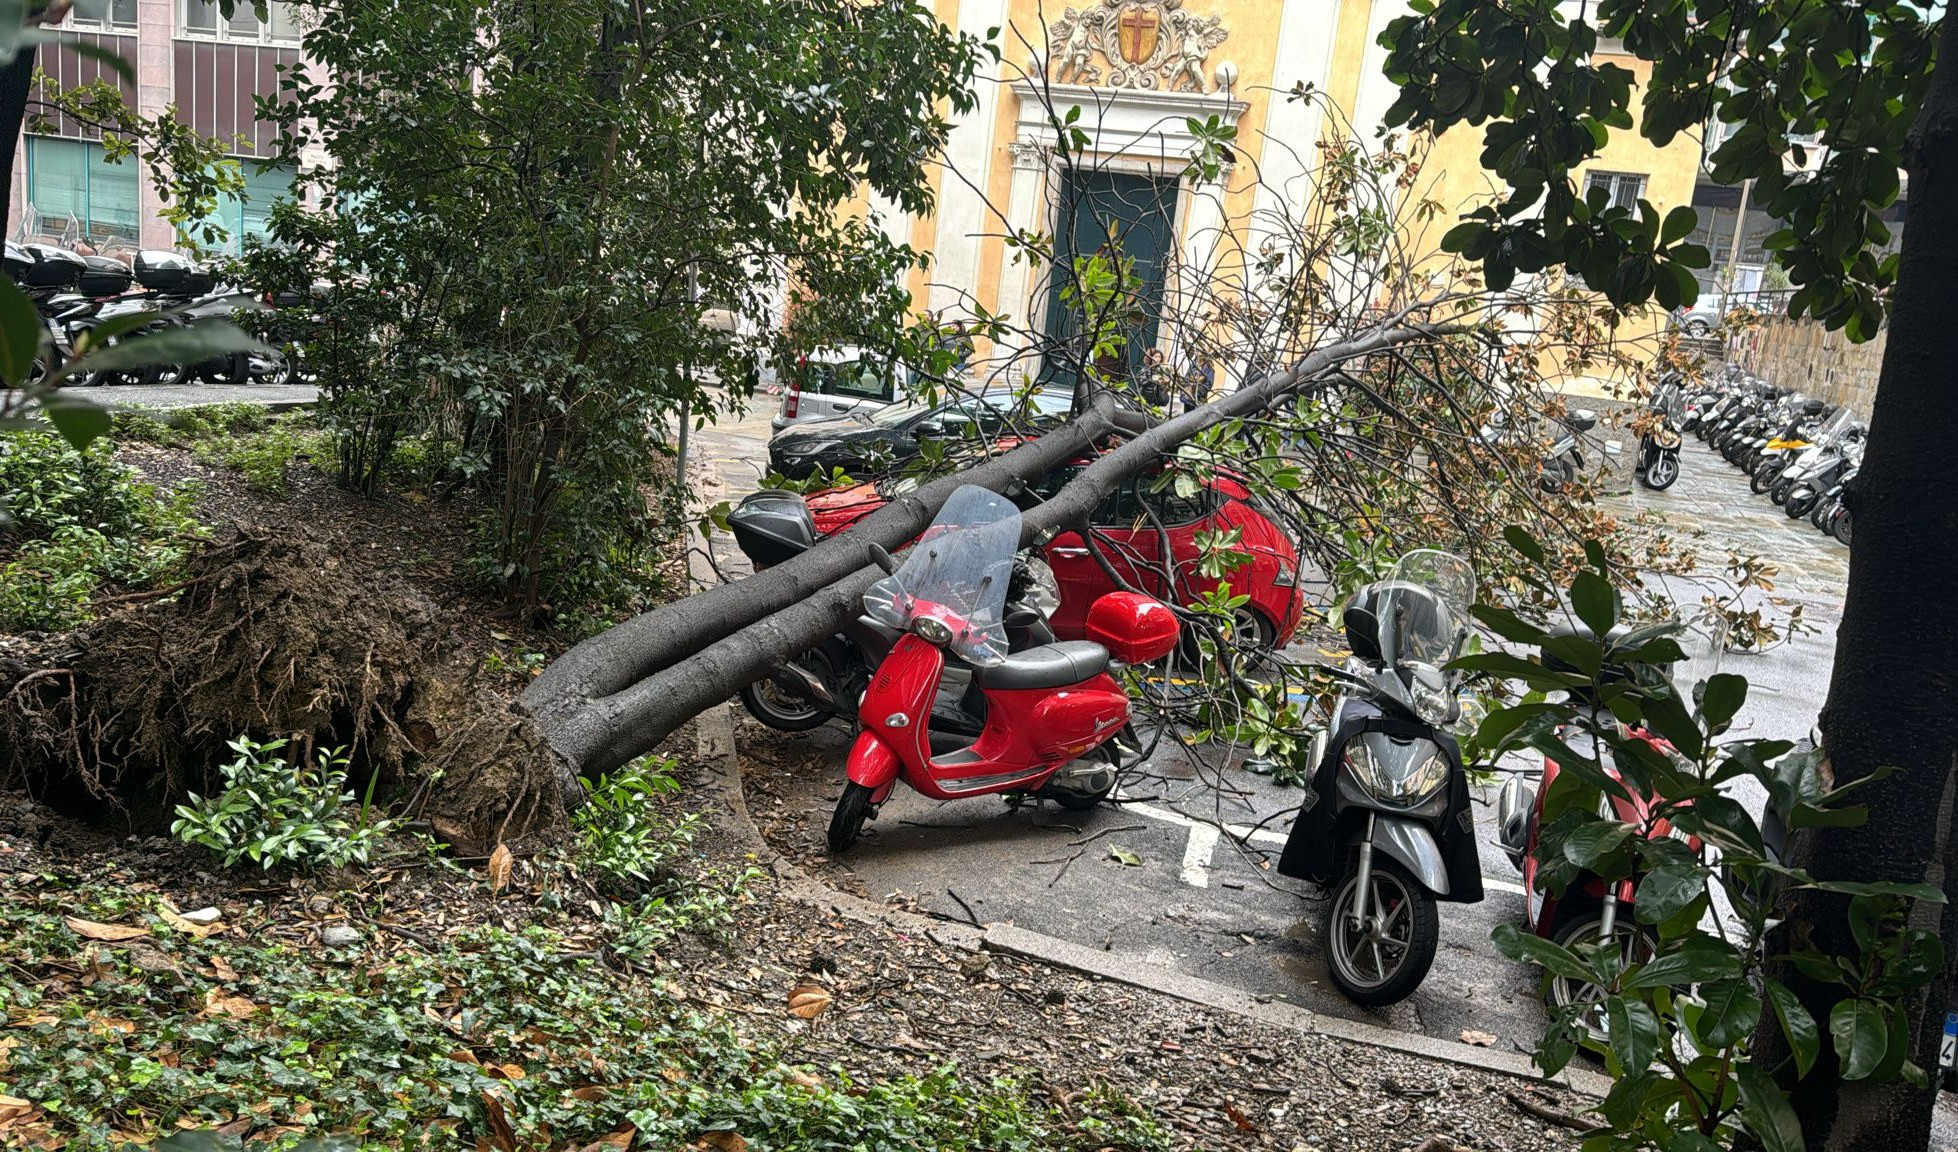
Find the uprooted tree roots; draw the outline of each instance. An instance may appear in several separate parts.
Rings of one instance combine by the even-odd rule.
[[[385,792],[404,798],[406,810],[465,853],[546,830],[562,819],[561,773],[529,718],[481,681],[448,622],[425,595],[396,574],[354,565],[337,546],[311,536],[241,530],[195,554],[174,599],[128,603],[84,631],[64,636],[22,667],[0,671],[0,784],[14,783],[66,807],[90,804],[124,810],[141,825],[163,815],[188,792],[208,790],[230,753],[225,744],[239,735],[290,738],[301,753],[344,746],[353,759],[350,778],[362,786],[376,770]]]

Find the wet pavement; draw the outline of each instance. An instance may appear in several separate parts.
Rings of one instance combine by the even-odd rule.
[[[1431,976],[1413,998],[1383,1010],[1358,1009],[1331,988],[1320,944],[1324,903],[1270,869],[1301,793],[1243,771],[1217,748],[1158,748],[1150,774],[1125,781],[1129,803],[1078,814],[1036,804],[1013,808],[994,796],[938,804],[899,787],[866,838],[841,863],[828,862],[820,841],[838,792],[849,735],[839,724],[799,736],[769,732],[737,711],[744,762],[756,780],[751,792],[756,817],[775,845],[840,885],[956,917],[1010,923],[1096,948],[1118,951],[1313,1010],[1452,1040],[1469,1030],[1489,1034],[1504,1048],[1531,1049],[1544,1024],[1537,970],[1503,959],[1488,942],[1496,925],[1522,920],[1521,879],[1494,843],[1493,788],[1478,789],[1476,815],[1486,899],[1478,905],[1441,905],[1441,944]],[[1726,668],[1747,675],[1755,688],[1738,724],[1756,734],[1797,738],[1807,732],[1826,689],[1847,564],[1847,549],[1749,492],[1745,477],[1689,437],[1678,482],[1664,494],[1620,488],[1607,504],[1659,513],[1672,533],[1693,539],[1704,564],[1695,576],[1658,581],[1684,601],[1724,590],[1728,552],[1759,555],[1777,565],[1774,591],[1750,596],[1772,616],[1798,605],[1815,631],[1796,636],[1766,654],[1731,657]],[[736,500],[756,485],[765,461],[766,411],[698,436],[706,501]],[[713,551],[724,572],[746,570],[731,541],[720,535]]]

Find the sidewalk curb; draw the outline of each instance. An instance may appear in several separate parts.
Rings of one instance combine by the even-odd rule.
[[[1100,950],[1002,923],[973,926],[888,908],[834,889],[767,845],[745,804],[729,706],[723,702],[695,718],[698,752],[718,787],[735,826],[729,830],[749,845],[791,898],[859,923],[925,937],[945,946],[1011,955],[1105,980],[1129,985],[1300,1034],[1326,1037],[1537,1082],[1556,1083],[1578,1093],[1602,1098],[1613,1084],[1607,1077],[1573,1066],[1553,1078],[1543,1077],[1526,1055],[1401,1032],[1314,1012],[1294,1004],[1262,1000],[1251,994],[1122,953]]]

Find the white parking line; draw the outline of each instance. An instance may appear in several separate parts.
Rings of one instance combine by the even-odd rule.
[[[1183,883],[1198,887],[1209,887],[1208,871],[1214,850],[1219,842],[1220,834],[1215,827],[1205,824],[1194,824],[1190,826],[1179,877]]]
[[[1215,824],[1197,820],[1169,809],[1145,802],[1120,803],[1121,810],[1161,822],[1187,828],[1190,832],[1179,877],[1184,883],[1199,887],[1208,887],[1208,866],[1219,839],[1219,827]],[[1224,824],[1220,830],[1239,840],[1283,846],[1287,839],[1285,834],[1244,824]],[[1517,882],[1485,876],[1481,879],[1485,889],[1522,896],[1527,890]]]

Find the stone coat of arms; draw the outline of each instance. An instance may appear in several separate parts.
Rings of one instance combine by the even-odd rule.
[[[1055,82],[1180,91],[1205,92],[1210,87],[1204,71],[1205,58],[1229,36],[1219,16],[1199,17],[1182,9],[1183,0],[1104,0],[1080,12],[1071,7],[1049,27],[1050,78]],[[1096,57],[1106,64],[1106,77]]]

